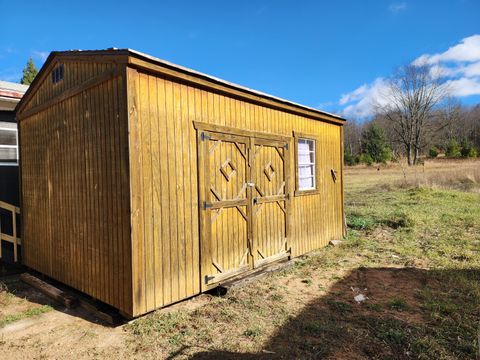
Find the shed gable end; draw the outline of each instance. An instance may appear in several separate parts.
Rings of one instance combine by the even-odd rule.
[[[124,56],[111,56],[107,57],[62,55],[55,55],[53,52],[42,68],[22,100],[17,107],[17,117],[21,119],[34,114],[59,101],[61,101],[91,86],[95,85],[96,81],[100,83],[102,78],[106,80],[115,76],[124,68],[123,61]]]

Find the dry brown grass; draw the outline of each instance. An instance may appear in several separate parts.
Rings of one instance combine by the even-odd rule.
[[[408,167],[404,161],[397,163],[391,163],[387,165],[371,166],[362,165],[345,168],[345,187],[354,190],[365,187],[366,183],[374,187],[379,186],[384,188],[389,186],[396,187],[426,187],[442,189],[455,189],[480,193],[480,158],[476,159],[465,159],[457,160],[443,159],[425,160],[424,164],[410,167]]]

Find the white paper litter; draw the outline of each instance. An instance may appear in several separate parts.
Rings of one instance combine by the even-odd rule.
[[[354,299],[357,303],[361,303],[368,299],[365,295],[361,294],[359,294],[355,296]]]

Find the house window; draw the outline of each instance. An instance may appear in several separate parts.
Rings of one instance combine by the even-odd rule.
[[[294,135],[295,139],[296,159],[296,188],[295,195],[304,195],[317,192],[317,141],[315,137],[307,135],[295,133]]]
[[[12,123],[4,122],[0,122],[0,162],[18,163],[17,131],[16,124]]]

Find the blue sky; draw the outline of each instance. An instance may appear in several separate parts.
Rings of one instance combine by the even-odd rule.
[[[89,1],[22,1],[0,0],[0,80],[18,81],[23,67],[30,55],[39,67],[50,51],[72,49],[98,49],[110,47],[131,48],[246,86],[310,106],[344,114],[348,117],[368,116],[370,111],[368,102],[395,67],[412,61],[422,56],[433,64],[449,69],[449,76],[456,82],[454,87],[463,102],[470,104],[480,102],[480,0],[420,1],[198,1]]]

